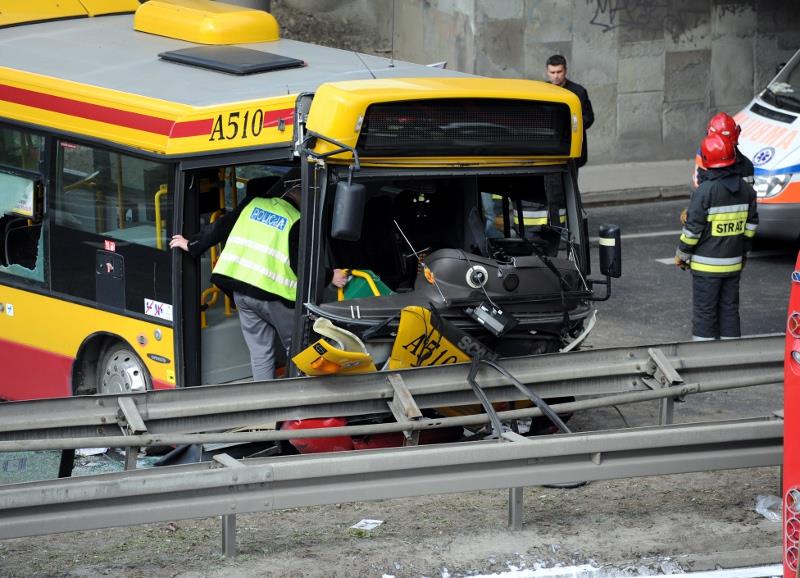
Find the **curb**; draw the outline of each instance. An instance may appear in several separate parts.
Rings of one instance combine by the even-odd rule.
[[[655,201],[662,200],[670,200],[684,198],[689,198],[691,192],[687,183],[682,185],[664,186],[651,187],[635,189],[628,189],[605,191],[585,192],[581,194],[583,206],[598,206]]]

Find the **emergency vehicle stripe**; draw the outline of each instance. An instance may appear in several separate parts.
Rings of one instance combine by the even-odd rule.
[[[720,258],[710,257],[699,255],[694,255],[692,259],[697,262],[706,264],[711,265],[729,265],[739,263],[741,263],[741,256],[730,257]]]
[[[541,211],[529,211],[523,210],[522,214],[523,216],[523,225],[547,225],[548,223],[549,214],[547,210]],[[559,209],[559,223],[566,223],[566,209]],[[516,209],[514,212],[515,218],[517,214]]]
[[[730,213],[746,211],[748,210],[748,204],[738,204],[737,205],[721,206],[711,207],[707,210],[709,214],[725,213]]]
[[[757,176],[768,176],[791,173],[795,173],[800,172],[800,164],[784,167],[772,169],[760,168],[756,167],[754,170],[754,174]]]
[[[683,242],[684,244],[692,246],[697,244],[701,235],[700,233],[695,233],[684,227],[682,230],[682,233],[680,237],[680,242]]]
[[[223,252],[218,262],[224,262],[222,261],[236,263],[242,266],[266,277],[282,285],[291,289],[296,289],[297,285],[296,281],[288,279],[272,271],[267,269],[261,265],[243,257],[227,255]]]
[[[523,225],[530,225],[534,226],[539,225],[546,225],[548,221],[548,211],[527,211],[523,210],[522,214],[523,218]],[[515,216],[517,214],[515,210]]]
[[[718,273],[733,272],[741,270],[742,266],[742,256],[723,258],[716,258],[699,255],[692,255],[691,268],[698,271]]]
[[[741,262],[733,265],[710,265],[696,262],[696,260],[693,256],[690,266],[692,270],[713,273],[723,273],[736,272],[741,270],[742,266]]]
[[[709,214],[707,218],[708,222],[729,221],[737,221],[747,219],[748,213],[746,209],[745,211],[722,213]]]
[[[289,256],[274,248],[246,238],[235,236],[237,237],[229,237],[226,244],[229,244],[247,247],[264,254],[270,255],[284,264],[289,263],[290,259]]]

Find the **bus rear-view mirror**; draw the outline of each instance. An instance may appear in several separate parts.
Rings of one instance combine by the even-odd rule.
[[[619,278],[621,275],[621,242],[620,228],[616,225],[611,225],[605,224],[600,226],[599,231],[599,256],[600,270],[602,275],[609,277]]]
[[[340,181],[337,185],[334,202],[331,232],[331,237],[338,240],[359,241],[361,234],[363,217],[366,198],[366,188],[362,184]]]

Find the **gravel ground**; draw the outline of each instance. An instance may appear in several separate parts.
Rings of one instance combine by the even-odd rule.
[[[238,557],[226,560],[221,554],[221,527],[219,519],[203,519],[0,541],[0,577],[174,576],[183,578],[208,577],[358,576],[443,577],[498,572],[510,569],[590,564],[606,576],[639,575],[777,563],[780,559],[780,525],[755,512],[756,496],[779,494],[779,468],[760,468],[593,482],[573,490],[530,486],[524,491],[524,528],[516,533],[507,528],[507,491],[486,491],[306,508],[237,516]],[[749,399],[729,399],[737,393],[764,400],[779,392],[725,392],[726,399],[691,399],[677,408],[678,421],[728,418]],[[621,418],[614,410],[604,409],[574,416],[570,424],[577,431],[621,427]],[[630,426],[654,423],[657,411],[655,403],[620,408]],[[349,528],[362,519],[384,520],[377,529],[367,532]]]

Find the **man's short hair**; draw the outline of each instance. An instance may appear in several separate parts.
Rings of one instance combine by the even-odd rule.
[[[567,61],[564,55],[556,54],[551,56],[547,59],[546,66],[564,66],[565,70],[567,67]]]

